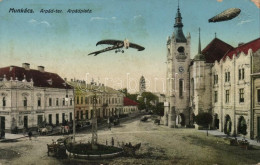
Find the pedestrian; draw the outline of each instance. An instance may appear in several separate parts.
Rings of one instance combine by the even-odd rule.
[[[5,137],[5,133],[4,129],[1,130],[0,139],[4,139]]]
[[[31,140],[32,134],[31,130],[29,130],[28,134],[29,140]]]
[[[107,139],[106,141],[106,147],[108,144]]]
[[[260,141],[260,137],[258,136],[256,136],[257,143],[259,143]]]
[[[108,129],[112,130],[111,129],[111,126],[110,119],[109,117],[107,121],[108,125]]]
[[[112,136],[111,143],[113,147],[114,145],[114,138]]]

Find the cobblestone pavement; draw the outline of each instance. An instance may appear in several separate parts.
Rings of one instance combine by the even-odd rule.
[[[110,145],[112,137],[115,139],[115,145],[122,143],[130,142],[133,144],[142,143],[140,150],[137,151],[136,156],[130,157],[125,156],[112,159],[91,161],[83,160],[56,159],[56,158],[47,156],[47,144],[61,137],[62,136],[47,136],[35,137],[30,140],[27,138],[18,139],[18,142],[8,143],[0,143],[0,156],[1,154],[1,150],[7,151],[8,150],[16,152],[10,157],[0,158],[0,164],[31,164],[29,165],[53,164],[57,165],[62,164],[114,164],[118,165],[145,164],[167,165],[176,164],[229,164],[257,164],[260,160],[260,148],[255,147],[253,150],[245,150],[237,146],[230,146],[225,143],[224,139],[212,135],[206,136],[204,132],[201,132],[194,129],[174,129],[166,127],[162,125],[155,125],[152,121],[142,122],[138,119],[132,119],[132,120],[121,123],[120,126],[112,127],[111,131],[105,127],[98,131],[98,142],[101,143]],[[91,141],[91,131],[80,132],[76,136],[76,142],[86,142]]]

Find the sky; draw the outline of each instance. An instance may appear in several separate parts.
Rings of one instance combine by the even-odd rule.
[[[0,55],[1,53],[0,67],[12,65],[21,66],[23,62],[30,63],[32,69],[36,69],[40,65],[45,66],[45,71],[58,73],[61,77],[69,79],[74,78],[90,82],[92,78],[96,81],[117,89],[127,87],[130,92],[134,92],[138,90],[138,83],[142,74],[146,80],[146,87],[149,91],[156,92],[165,92],[165,86],[164,81],[166,78],[166,40],[168,36],[172,35],[173,31],[174,20],[177,10],[178,0],[172,0],[72,0],[40,0],[36,1],[32,0],[0,0]],[[248,42],[257,38],[260,36],[260,4],[259,0],[180,0],[180,9],[182,16],[184,25],[183,29],[185,36],[189,31],[191,35],[191,57],[196,56],[198,45],[198,28],[201,28],[202,49],[214,38],[216,33],[218,38],[236,47],[239,42]],[[127,38],[131,42],[144,46],[145,50],[140,52],[133,49],[126,50],[125,53],[116,53],[113,51],[103,53],[97,56],[88,56],[89,53],[105,48],[105,45],[96,46],[97,42],[104,39],[110,39],[123,40]],[[241,12],[239,16],[229,21],[214,23],[208,23],[208,19],[229,8],[240,8]],[[33,9],[35,13],[9,13],[10,8],[19,9]],[[66,13],[70,9],[88,9],[92,11],[91,13]],[[40,13],[41,9],[45,10],[52,9],[62,10],[62,13]]]

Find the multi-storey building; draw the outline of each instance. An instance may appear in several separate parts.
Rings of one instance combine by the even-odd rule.
[[[96,114],[97,118],[106,118],[112,116],[117,116],[121,113],[123,112],[123,100],[124,94],[116,90],[109,87],[105,86],[102,84],[97,84],[93,82],[91,84],[87,84],[85,81],[75,80],[70,80],[69,84],[74,87],[75,91],[75,118],[78,120],[88,120],[92,119],[94,110],[96,109]],[[94,102],[94,101],[96,97],[96,101],[94,105]]]
[[[20,129],[33,127],[37,127],[41,122],[45,121],[51,124],[58,124],[62,123],[66,121],[71,121],[73,116],[73,111],[74,107],[73,100],[73,88],[64,81],[60,76],[55,73],[46,72],[43,66],[39,66],[37,70],[31,69],[29,63],[23,63],[23,67],[11,66],[0,68],[0,97],[1,101],[0,108],[0,127],[8,132],[13,129],[17,128]]]
[[[184,37],[182,30],[183,25],[179,7],[178,9],[174,24],[175,31],[172,36],[168,38],[167,45],[167,89],[165,107],[164,124],[172,127],[179,125],[183,125],[193,124],[194,116],[201,112],[208,112],[212,114],[214,119],[212,126],[222,131],[234,134],[240,133],[240,129],[242,125],[246,124],[247,128],[248,136],[255,137],[257,134],[260,138],[260,115],[258,99],[260,97],[258,93],[259,89],[260,55],[260,38],[247,43],[241,43],[235,48],[215,37],[203,50],[201,50],[200,33],[199,38],[198,54],[192,59],[190,57],[190,35]]]

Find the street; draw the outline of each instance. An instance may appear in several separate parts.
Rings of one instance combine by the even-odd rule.
[[[95,160],[90,161],[86,160],[80,160],[58,159],[47,155],[47,144],[52,142],[52,139],[55,140],[63,136],[47,136],[35,137],[30,140],[26,138],[19,139],[18,142],[0,143],[0,163],[3,164],[79,164],[168,164],[247,164],[255,164],[260,162],[260,148],[255,146],[253,150],[245,150],[237,146],[230,146],[226,144],[223,138],[217,137],[210,135],[207,137],[205,133],[192,129],[183,128],[175,129],[169,128],[162,125],[155,125],[150,119],[146,122],[141,122],[139,118],[124,122],[120,126],[112,127],[111,131],[107,127],[98,131],[98,142],[104,144],[111,145],[111,138],[114,138],[116,146],[122,142],[127,143],[131,142],[134,145],[141,142],[141,148],[136,152],[136,156],[132,157],[119,157],[114,159],[104,160]],[[85,142],[91,141],[91,131],[87,131],[76,134],[76,142],[84,143]]]

